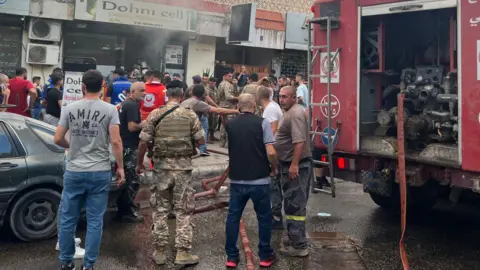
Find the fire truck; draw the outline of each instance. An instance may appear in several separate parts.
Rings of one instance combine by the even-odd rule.
[[[315,163],[329,168],[329,174],[341,179],[363,183],[364,191],[368,193],[376,204],[386,208],[399,207],[401,191],[403,182],[407,208],[427,209],[435,205],[438,199],[446,198],[453,202],[472,201],[480,189],[480,0],[317,0],[312,7],[313,15],[308,23],[310,45],[308,72],[311,102],[309,111],[313,145],[325,153]],[[333,196],[336,190],[332,187]]]

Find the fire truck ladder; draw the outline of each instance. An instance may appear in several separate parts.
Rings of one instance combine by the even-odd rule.
[[[339,27],[339,19],[336,17],[328,16],[326,17],[314,18],[308,21],[308,39],[309,49],[307,54],[308,64],[308,83],[310,103],[309,114],[309,126],[313,129],[312,111],[314,107],[326,107],[328,112],[327,116],[327,126],[330,133],[332,129],[331,120],[331,106],[332,108],[331,97],[332,94],[331,89],[331,72],[333,69],[333,64],[341,49],[337,49],[332,56],[331,39],[331,30]],[[338,136],[338,132],[333,136],[333,134],[325,134],[320,130],[319,123],[316,123],[315,131],[311,132],[313,143],[317,135],[327,136],[328,140],[328,156],[327,161],[317,160],[313,161],[315,165],[328,166],[330,179],[331,191],[321,189],[317,189],[317,191],[330,194],[334,197],[336,196],[335,189],[333,157],[333,146],[334,136]],[[327,104],[321,103],[313,103],[313,92],[312,81],[316,78],[320,79],[327,78]],[[328,68],[326,75],[317,74],[313,74],[315,61],[322,50],[328,54],[328,60],[327,64]],[[315,46],[311,46],[312,42],[312,31],[315,24],[319,25],[321,30],[326,30],[326,45]],[[312,51],[315,54],[312,56]]]

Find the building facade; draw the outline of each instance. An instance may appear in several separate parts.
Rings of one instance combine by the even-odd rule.
[[[106,76],[117,67],[129,69],[134,65],[146,66],[152,69],[180,73],[189,84],[191,76],[208,72],[212,75],[216,62],[225,61],[231,66],[237,69],[246,64],[251,70],[262,74],[273,68],[277,70],[277,76],[284,73],[289,75],[302,70],[302,65],[295,54],[306,56],[306,50],[289,49],[289,29],[285,10],[307,13],[313,1],[305,0],[276,2],[268,0],[256,1],[255,33],[252,42],[239,44],[229,44],[228,35],[231,22],[231,5],[252,2],[243,0],[238,1],[206,0],[91,0],[87,1],[79,0],[62,1],[52,0],[35,1],[27,0],[8,0],[0,2],[0,28],[3,40],[0,45],[5,53],[0,54],[0,71],[11,76],[16,67],[23,66],[27,68],[30,76],[40,76],[44,81],[55,67],[62,67],[63,57],[90,57],[95,58],[98,69]]]

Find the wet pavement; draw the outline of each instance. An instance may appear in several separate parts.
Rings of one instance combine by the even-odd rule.
[[[378,208],[362,190],[360,185],[346,182],[338,183],[337,198],[333,199],[325,194],[312,194],[309,204],[307,220],[312,252],[309,259],[289,259],[279,256],[278,264],[273,269],[297,270],[306,269],[370,269],[374,270],[401,269],[398,253],[399,218]],[[406,240],[411,269],[477,269],[480,264],[480,249],[477,241],[480,237],[480,215],[445,207],[439,207],[430,213],[409,218]],[[163,267],[155,268],[150,258],[152,251],[149,228],[152,222],[147,209],[142,209],[147,221],[143,224],[121,224],[111,219],[112,213],[106,216],[101,253],[96,269],[181,269],[172,264],[174,257],[172,250],[168,251],[169,264]],[[34,243],[22,243],[14,239],[9,231],[4,229],[0,237],[0,269],[50,270],[59,269],[58,254],[54,249],[56,239]],[[195,217],[194,252],[200,255],[202,259],[199,265],[187,269],[224,269],[224,224],[226,217],[226,209],[200,214]],[[244,215],[251,247],[256,253],[258,244],[256,230],[257,222],[251,205],[249,205]],[[278,249],[282,240],[282,232],[274,231],[272,245]],[[85,224],[81,221],[78,234],[82,239],[85,232]],[[242,259],[238,269],[246,269],[242,251]],[[329,213],[331,217],[322,217],[317,213]],[[226,193],[216,200],[226,200]],[[174,231],[174,225],[170,222],[172,235]],[[327,234],[314,232],[339,232]],[[171,246],[175,242],[171,236]],[[254,260],[258,265],[258,255]],[[197,204],[208,203],[203,200]]]

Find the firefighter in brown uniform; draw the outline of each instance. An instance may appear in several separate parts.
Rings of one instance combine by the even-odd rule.
[[[153,174],[153,183],[151,187],[151,196],[150,201],[153,213],[153,221],[152,234],[155,247],[153,258],[157,265],[162,265],[166,263],[166,255],[165,250],[168,243],[169,232],[167,222],[167,218],[169,211],[169,196],[173,194],[174,211],[176,218],[176,234],[175,245],[177,252],[174,264],[185,265],[195,264],[199,262],[199,257],[191,254],[193,233],[192,214],[195,207],[194,200],[194,191],[192,185],[192,157],[194,153],[195,142],[201,145],[205,143],[203,128],[196,114],[192,111],[179,106],[183,96],[183,88],[172,88],[167,91],[168,101],[166,105],[152,111],[148,117],[140,135],[139,151],[136,170],[139,175],[144,172],[143,160],[147,149],[147,143],[153,141],[153,159],[154,163]]]
[[[258,105],[259,102],[257,96],[257,92],[260,85],[258,83],[258,74],[256,73],[252,73],[249,77],[248,83],[243,89],[242,93],[247,93],[252,95],[255,99]],[[255,109],[254,114],[262,117],[261,108],[260,106],[256,106]]]
[[[219,99],[220,103],[220,107],[228,109],[235,109],[236,105],[238,101],[238,97],[235,96],[235,87],[232,82],[233,78],[232,72],[228,72],[224,75],[223,79],[218,88]],[[225,127],[223,124],[220,131],[220,141],[222,147],[226,147],[228,141]],[[234,117],[231,114],[226,117],[226,122]]]

